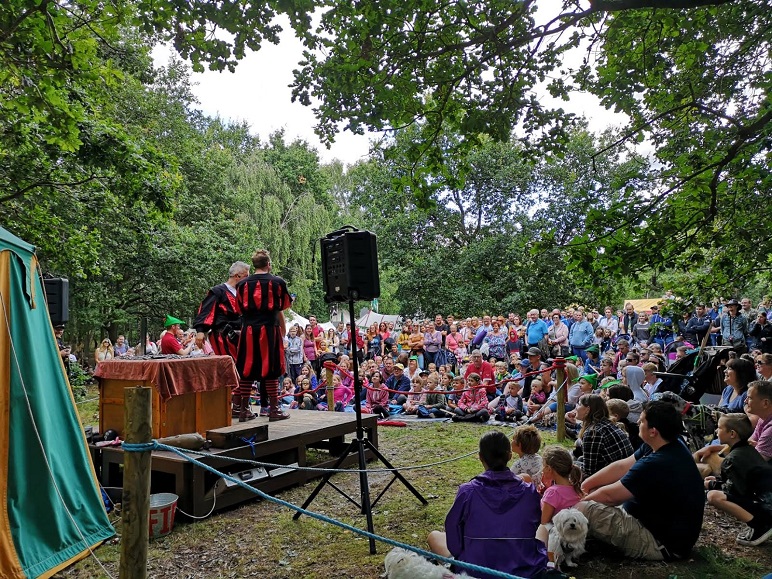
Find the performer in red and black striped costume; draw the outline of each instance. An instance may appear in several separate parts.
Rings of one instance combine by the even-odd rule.
[[[271,274],[271,262],[268,250],[256,250],[252,258],[255,273],[239,282],[236,288],[236,307],[242,318],[242,328],[238,343],[237,367],[240,377],[240,391],[242,399],[248,400],[253,381],[260,381],[265,388],[270,404],[269,420],[274,421],[289,418],[281,409],[278,394],[278,378],[285,373],[285,360],[283,338],[286,333],[285,319],[283,311],[291,307],[291,298],[284,280]],[[247,420],[247,405],[242,404],[239,422]]]
[[[193,325],[198,333],[197,338],[202,341],[208,338],[213,350],[216,355],[230,355],[236,362],[237,356],[238,335],[241,330],[241,317],[236,308],[236,284],[249,275],[250,266],[246,262],[238,261],[230,266],[227,281],[210,289],[207,295],[200,305],[198,312]],[[238,418],[241,406],[241,396],[239,386],[236,386],[232,392],[233,416]],[[249,407],[247,400],[247,411],[250,416]]]
[[[230,267],[228,280],[224,283],[211,288],[200,306],[196,317],[193,326],[199,334],[198,339],[205,339],[208,331],[208,339],[216,355],[229,355],[236,361],[237,351],[238,333],[241,329],[241,317],[236,308],[236,285],[249,275],[249,265],[241,261],[237,261]]]

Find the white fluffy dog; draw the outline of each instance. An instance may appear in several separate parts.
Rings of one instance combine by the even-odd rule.
[[[433,564],[429,561],[416,553],[400,548],[394,547],[386,556],[384,561],[386,572],[385,576],[389,579],[473,579],[465,573],[459,574],[455,574],[446,568]]]
[[[588,520],[581,512],[574,508],[559,511],[553,518],[553,526],[549,533],[548,551],[554,553],[556,568],[560,569],[563,562],[569,567],[577,567],[575,560],[585,552],[585,543],[588,531]]]

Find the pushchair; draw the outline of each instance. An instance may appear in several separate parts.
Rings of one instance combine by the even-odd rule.
[[[677,360],[668,368],[668,372],[654,372],[663,381],[658,390],[673,392],[691,403],[698,403],[704,394],[720,395],[725,387],[722,367],[729,358],[730,347],[706,347],[689,352],[684,358]]]
[[[683,416],[687,444],[692,451],[696,451],[712,440],[721,411],[713,405],[705,405],[698,403],[704,394],[721,394],[724,387],[723,373],[720,368],[729,358],[730,347],[706,347],[688,353],[685,357],[674,362],[670,367],[668,372],[655,372],[663,381],[654,397],[672,402]]]

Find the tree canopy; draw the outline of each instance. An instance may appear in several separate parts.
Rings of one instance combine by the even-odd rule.
[[[300,309],[323,311],[316,264],[317,238],[332,227],[351,222],[378,232],[385,303],[406,313],[410,308],[463,311],[618,298],[625,291],[664,279],[683,294],[728,293],[751,284],[761,287],[772,262],[770,176],[772,6],[768,0],[608,0],[548,2],[385,0],[378,2],[200,0],[106,3],[91,0],[10,0],[0,5],[0,216],[4,225],[36,244],[45,268],[72,278],[76,324],[112,332],[136,316],[191,312],[208,286],[221,280],[229,262],[247,257],[258,244],[271,247],[279,271],[292,283]],[[244,125],[202,115],[191,93],[188,65],[174,58],[163,68],[154,67],[149,56],[153,42],[169,41],[193,68],[232,69],[249,51],[279,40],[278,15],[285,15],[307,48],[293,83],[293,97],[316,109],[319,135],[329,143],[340,129],[386,131],[387,137],[369,159],[350,168],[322,166],[315,150],[278,132],[262,143]],[[593,136],[584,120],[551,103],[570,100],[578,92],[593,94],[607,109],[625,113],[627,125]]]

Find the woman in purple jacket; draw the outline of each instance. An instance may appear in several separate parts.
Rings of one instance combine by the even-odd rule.
[[[504,432],[494,431],[485,434],[480,440],[479,458],[485,468],[485,472],[459,487],[458,494],[445,520],[445,532],[433,531],[428,535],[429,549],[440,555],[523,577],[533,577],[542,572],[547,566],[546,546],[534,537],[541,518],[540,497],[533,485],[525,483],[507,467],[512,457],[511,444]],[[473,571],[473,576],[488,579],[494,576]]]

